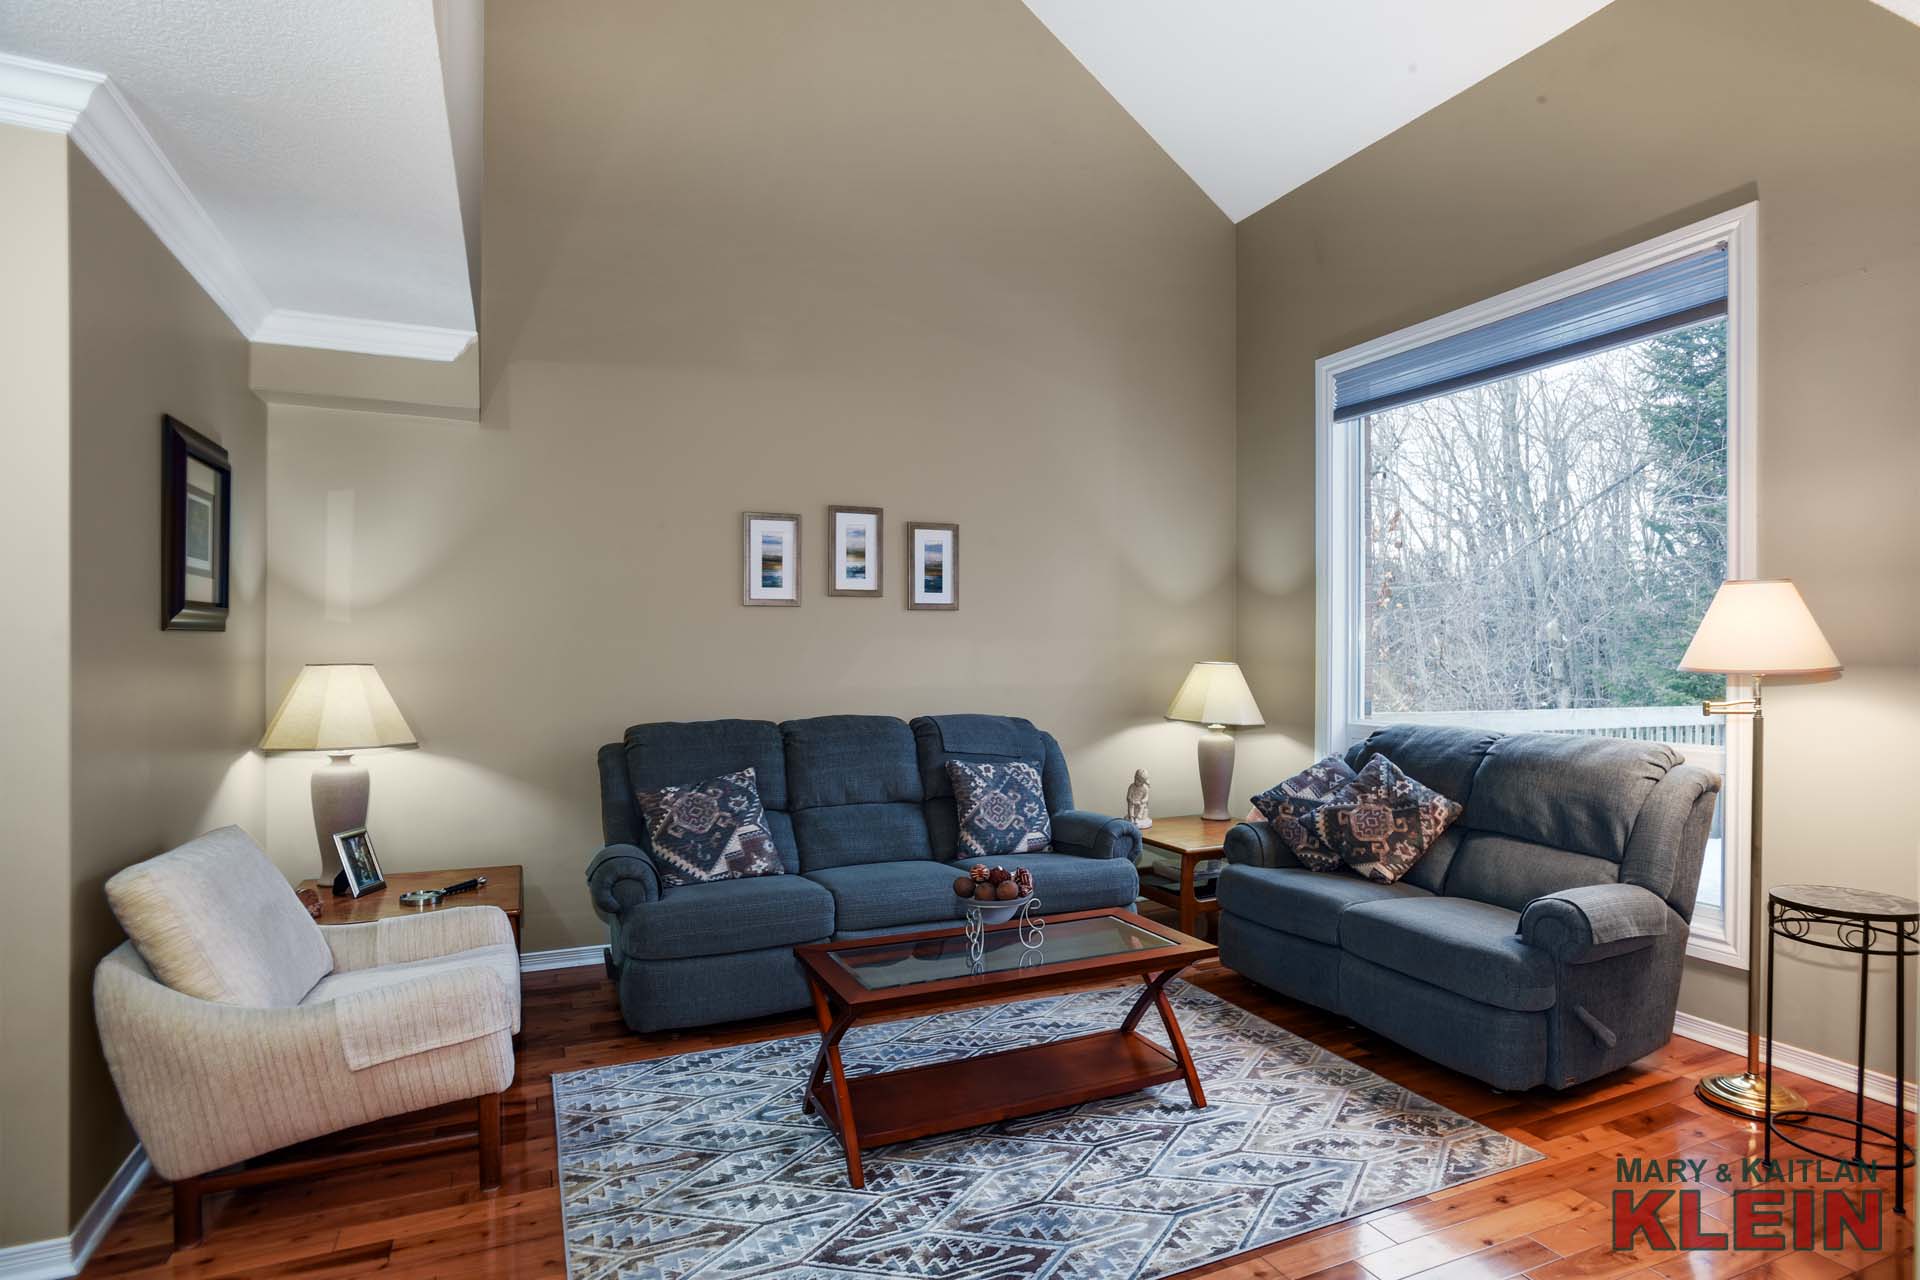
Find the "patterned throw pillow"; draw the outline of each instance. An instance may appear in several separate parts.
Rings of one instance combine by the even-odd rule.
[[[671,886],[780,874],[785,871],[767,827],[753,768],[692,784],[636,793],[662,882]]]
[[[1043,850],[1051,843],[1051,824],[1041,776],[1033,766],[1020,762],[998,764],[949,760],[946,767],[954,793],[958,822],[959,853],[968,858]]]
[[[1321,840],[1313,822],[1314,812],[1356,778],[1355,772],[1339,757],[1330,755],[1252,799],[1252,804],[1266,819],[1281,840],[1304,866],[1317,871],[1334,871],[1342,868],[1344,860]]]
[[[1404,876],[1461,814],[1464,807],[1411,778],[1384,756],[1374,755],[1347,786],[1319,807],[1314,816],[1315,828],[1322,841],[1358,873],[1380,883],[1391,883]]]

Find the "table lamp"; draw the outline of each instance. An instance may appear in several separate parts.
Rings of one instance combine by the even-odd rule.
[[[1205,661],[1194,664],[1167,710],[1166,719],[1204,724],[1208,730],[1198,742],[1198,762],[1203,798],[1203,818],[1221,821],[1229,817],[1228,805],[1233,773],[1234,738],[1225,731],[1229,727],[1259,727],[1265,722],[1238,664],[1228,661]]]
[[[1702,703],[1703,715],[1743,715],[1751,717],[1751,752],[1747,1052],[1744,1072],[1703,1076],[1695,1093],[1711,1106],[1753,1118],[1768,1113],[1767,1085],[1761,1069],[1759,1035],[1762,1023],[1764,910],[1765,896],[1762,874],[1763,739],[1762,684],[1766,676],[1837,676],[1842,666],[1791,580],[1727,580],[1721,585],[1677,668],[1683,671],[1752,677],[1750,698]],[[1805,1109],[1806,1101],[1784,1083],[1773,1084],[1772,1111]]]
[[[353,752],[376,748],[417,746],[416,737],[372,664],[309,664],[302,668],[269,724],[259,747],[265,751],[318,751],[328,753],[331,762],[315,770],[311,780],[312,805],[320,853],[322,882],[331,881],[339,865],[332,837],[335,833],[365,826],[371,784],[365,767],[352,763]]]

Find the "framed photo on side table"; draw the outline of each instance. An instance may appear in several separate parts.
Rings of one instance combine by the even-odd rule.
[[[229,602],[231,519],[231,468],[227,450],[170,416],[162,416],[162,630],[225,631]]]
[[[950,523],[910,522],[906,525],[908,552],[907,608],[914,610],[956,610],[958,606],[957,581],[957,555],[958,525]]]
[[[829,506],[830,540],[827,594],[831,596],[881,598],[884,594],[883,560],[884,512],[882,508]]]
[[[744,568],[743,604],[751,606],[797,606],[800,602],[800,518],[797,514],[748,512],[743,514],[743,546]]]
[[[380,868],[367,829],[360,827],[332,834],[332,838],[335,844],[342,870],[341,877],[344,881],[344,896],[358,898],[370,892],[385,887],[385,878]],[[342,884],[336,880],[335,893],[342,893]]]

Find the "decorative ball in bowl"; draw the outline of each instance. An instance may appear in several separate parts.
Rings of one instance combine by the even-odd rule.
[[[989,923],[1000,923],[1012,919],[1033,894],[1033,878],[1026,868],[988,867],[981,863],[968,868],[968,873],[954,880],[953,890],[963,909],[977,910],[982,920]]]

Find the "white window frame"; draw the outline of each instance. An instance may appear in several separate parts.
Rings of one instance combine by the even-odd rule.
[[[1728,433],[1729,577],[1756,577],[1758,387],[1757,382],[1757,203],[1748,203],[1624,250],[1316,361],[1316,600],[1318,621],[1316,743],[1320,755],[1342,750],[1394,717],[1366,719],[1358,706],[1364,598],[1359,586],[1364,559],[1359,486],[1363,478],[1360,422],[1334,423],[1334,378],[1348,369],[1475,328],[1723,243],[1728,252]],[[1738,969],[1748,968],[1749,821],[1752,734],[1746,717],[1725,717],[1726,760],[1723,797],[1723,904],[1698,908],[1693,919],[1687,955]],[[1748,696],[1751,682],[1730,679],[1728,697]]]

